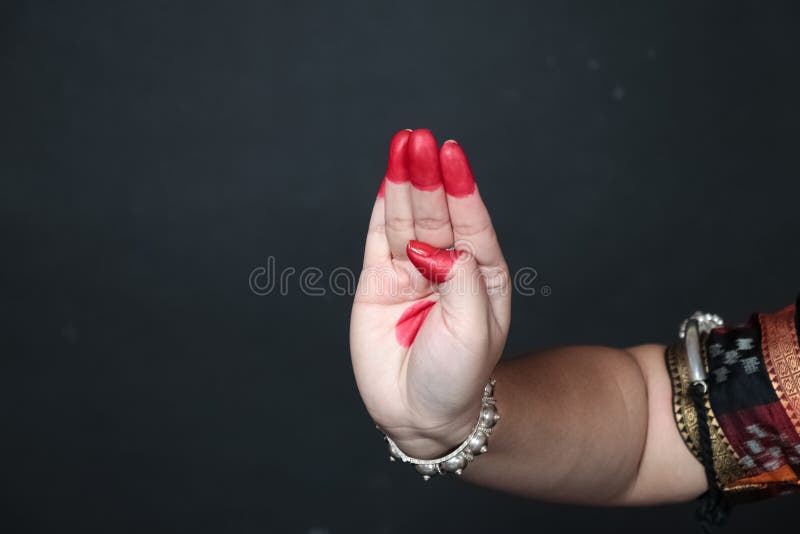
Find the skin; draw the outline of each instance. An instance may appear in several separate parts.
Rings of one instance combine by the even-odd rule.
[[[702,467],[683,444],[672,416],[670,384],[663,358],[664,346],[646,345],[625,349],[581,346],[558,348],[500,361],[510,322],[509,270],[463,149],[453,140],[439,148],[430,130],[402,130],[391,142],[387,173],[372,212],[367,235],[363,268],[351,316],[351,356],[359,391],[372,418],[407,453],[420,458],[435,458],[453,449],[471,430],[478,415],[481,391],[491,375],[498,379],[495,394],[501,418],[492,435],[488,453],[476,459],[464,472],[464,479],[488,487],[541,500],[600,505],[636,505],[682,501],[697,497],[707,488]]]
[[[428,313],[436,301],[431,300],[423,300],[411,305],[403,312],[395,326],[395,330],[396,338],[399,344],[404,347],[410,347],[426,318]]]

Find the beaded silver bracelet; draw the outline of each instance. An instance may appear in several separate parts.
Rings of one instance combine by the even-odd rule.
[[[451,452],[439,458],[426,460],[411,457],[401,451],[394,441],[384,433],[384,439],[388,442],[389,460],[393,462],[397,460],[415,465],[416,470],[422,475],[424,480],[429,480],[432,476],[453,473],[460,475],[469,463],[477,456],[486,452],[488,448],[488,437],[492,432],[492,428],[500,419],[493,396],[495,379],[491,379],[484,388],[478,420],[472,431],[462,443]]]

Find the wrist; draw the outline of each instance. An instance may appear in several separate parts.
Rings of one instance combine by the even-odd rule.
[[[423,418],[415,418],[418,423],[400,427],[390,427],[382,429],[406,455],[421,459],[432,459],[442,457],[460,445],[474,430],[480,418],[483,404],[483,398],[480,393],[465,409],[456,414],[440,419],[443,422],[433,422],[429,419],[425,423]]]
[[[385,438],[388,443],[389,459],[393,461],[397,460],[414,465],[417,472],[421,474],[425,480],[429,480],[432,476],[450,473],[461,475],[463,471],[475,457],[486,452],[488,447],[488,438],[500,416],[497,412],[493,395],[495,382],[492,378],[484,388],[478,417],[472,425],[460,418],[433,430],[406,437],[399,437],[400,444],[385,433]],[[460,442],[452,446],[452,437],[456,432],[462,436],[466,435]]]
[[[472,414],[466,415],[444,425],[423,430],[387,431],[387,433],[402,451],[412,457],[423,459],[431,459],[443,456],[457,447],[473,430],[478,420],[479,406]]]

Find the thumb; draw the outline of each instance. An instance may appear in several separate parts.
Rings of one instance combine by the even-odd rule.
[[[474,257],[468,250],[440,249],[420,241],[410,240],[406,248],[407,256],[411,262],[424,277],[435,284],[440,297],[440,302],[445,312],[468,321],[471,315],[485,315],[488,297]]]

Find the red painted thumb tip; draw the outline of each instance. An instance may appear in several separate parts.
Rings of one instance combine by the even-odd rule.
[[[417,256],[424,257],[429,257],[435,253],[436,251],[441,250],[426,243],[416,240],[410,240],[407,246],[407,251],[412,253]]]
[[[461,255],[463,251],[455,250],[440,249],[423,242],[410,240],[406,248],[407,255],[410,261],[425,278],[437,284],[447,281],[455,263]]]

